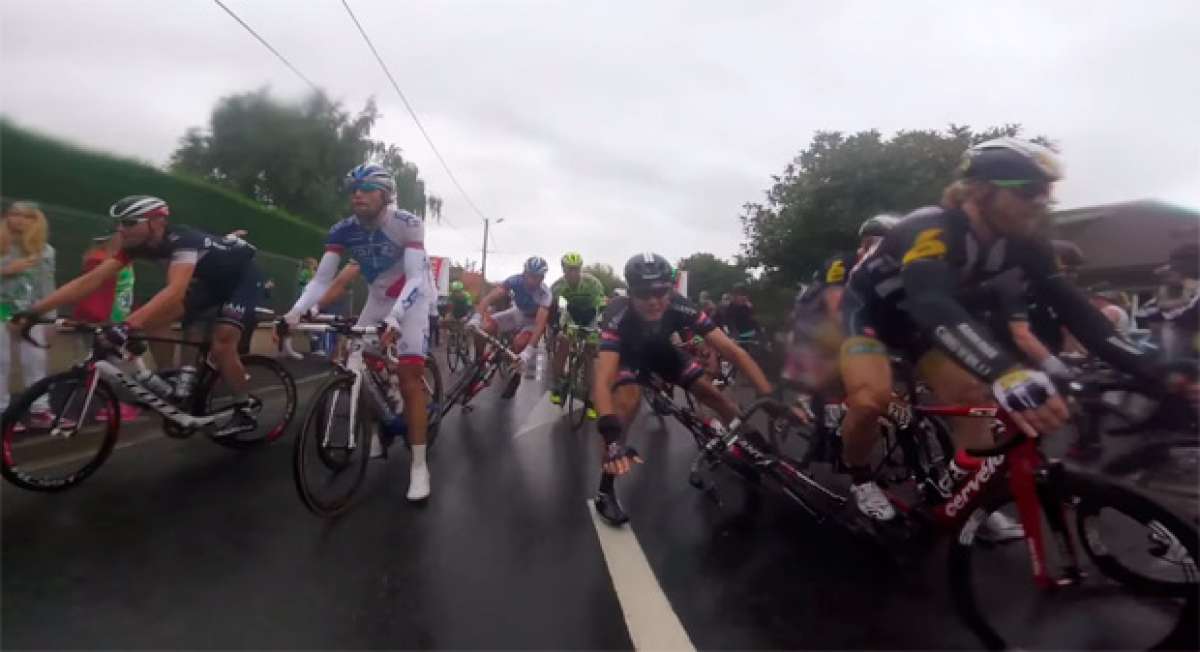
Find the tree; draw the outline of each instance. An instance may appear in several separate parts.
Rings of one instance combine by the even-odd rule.
[[[207,130],[192,128],[186,131],[170,161],[172,171],[196,176],[225,187],[268,206],[277,206],[324,226],[340,218],[347,211],[342,182],[347,169],[371,159],[391,169],[397,182],[396,204],[423,217],[429,206],[435,220],[441,215],[441,200],[427,195],[417,167],[404,159],[400,147],[370,138],[370,132],[381,116],[372,98],[358,115],[352,115],[321,92],[314,92],[302,101],[291,105],[276,99],[265,89],[223,97],[213,109]]]
[[[965,148],[991,138],[1019,135],[1020,126],[1012,124],[976,132],[965,126],[950,125],[947,131],[902,131],[885,140],[877,130],[865,131],[846,136],[839,132],[817,131],[811,143],[788,164],[766,193],[766,203],[747,202],[740,217],[746,239],[741,262],[748,267],[761,267],[767,280],[787,288],[809,277],[825,258],[837,251],[852,251],[856,246],[857,227],[868,217],[886,211],[904,213],[921,206],[938,203],[942,189],[952,178]],[[1033,140],[1050,145],[1043,136]]]
[[[747,282],[748,277],[744,268],[738,265],[729,263],[709,253],[696,253],[678,261],[677,268],[688,272],[688,293],[690,298],[697,299],[701,291],[707,291],[715,302],[722,294],[730,291],[734,284]]]
[[[595,263],[593,264],[584,266],[582,271],[589,273],[596,277],[604,287],[606,295],[611,296],[614,288],[627,288],[626,283],[614,271],[612,266],[602,263]]]

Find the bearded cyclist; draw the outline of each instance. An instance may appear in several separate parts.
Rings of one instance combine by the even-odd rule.
[[[354,168],[345,176],[345,188],[350,193],[352,214],[334,225],[327,236],[325,250],[314,276],[292,308],[281,320],[293,327],[307,311],[320,300],[333,283],[343,256],[357,261],[361,275],[368,285],[367,300],[356,323],[360,326],[385,325],[381,343],[398,351],[400,386],[412,455],[409,486],[406,496],[409,501],[425,500],[430,494],[430,473],[426,461],[427,403],[424,376],[429,333],[429,316],[435,302],[429,262],[424,247],[424,222],[417,216],[393,205],[396,189],[394,178],[388,170],[377,164],[365,163]],[[372,456],[383,454],[377,436],[372,441]]]
[[[554,352],[552,390],[550,394],[550,402],[556,405],[562,404],[565,382],[562,378],[567,360],[567,347],[566,327],[572,324],[581,327],[589,327],[595,324],[600,308],[604,303],[605,291],[601,282],[593,275],[582,271],[583,261],[582,256],[575,252],[568,252],[560,259],[564,276],[551,286],[552,305],[556,305],[560,297],[566,300],[566,310],[562,312],[557,345]],[[590,405],[587,409],[587,418],[596,419],[596,412]]]
[[[1047,208],[1052,184],[1061,177],[1054,154],[1034,143],[1004,137],[974,146],[965,153],[959,179],[944,191],[942,206],[919,209],[902,220],[853,269],[842,304],[847,336],[841,351],[841,372],[847,395],[847,410],[842,426],[844,461],[852,474],[852,492],[860,512],[884,522],[895,517],[895,510],[871,476],[867,460],[878,439],[878,419],[885,414],[893,390],[888,348],[905,355],[941,401],[978,406],[990,402],[989,393],[1012,414],[1014,421],[1028,434],[1056,432],[1065,422],[1068,410],[1046,373],[1025,367],[1012,357],[964,306],[964,299],[979,285],[1009,269],[1020,268],[1033,291],[1047,302],[1091,351],[1121,369],[1152,379],[1153,371],[1141,352],[1116,334],[1107,320],[1057,272],[1050,243],[1035,235],[1035,227]],[[982,462],[965,454],[964,448],[991,446],[990,423],[984,419],[954,418],[953,429],[959,451],[954,460],[962,474],[978,467]],[[992,520],[986,524],[996,539],[1021,536],[1019,525]]]
[[[612,299],[601,319],[601,343],[593,377],[593,396],[599,417],[597,428],[605,443],[602,480],[594,504],[599,515],[612,525],[619,525],[628,520],[614,493],[614,478],[629,472],[641,459],[622,442],[622,431],[633,421],[641,402],[639,378],[651,373],[690,392],[701,402],[715,411],[724,425],[737,415],[738,407],[707,380],[700,365],[672,343],[672,336],[687,330],[704,338],[705,342],[736,365],[762,395],[771,394],[772,387],[756,363],[688,299],[673,292],[673,268],[663,256],[652,253],[634,255],[625,265],[624,273],[630,296]]]
[[[15,315],[12,322],[18,327],[61,305],[75,303],[94,291],[136,259],[155,261],[166,267],[166,286],[120,323],[105,328],[101,336],[114,348],[123,348],[133,331],[164,326],[181,319],[186,327],[211,308],[217,308],[218,314],[212,333],[212,355],[224,381],[231,387],[234,403],[245,403],[213,435],[224,437],[252,431],[257,427],[257,413],[262,407],[249,404],[246,373],[237,351],[244,333],[252,332],[256,325],[255,308],[259,298],[261,277],[255,261],[256,249],[239,238],[214,236],[188,227],[169,223],[170,208],[164,200],[146,194],[124,197],[109,208],[109,215],[116,223],[121,248],[118,253],[34,304],[29,311]],[[155,360],[161,366],[167,361]]]

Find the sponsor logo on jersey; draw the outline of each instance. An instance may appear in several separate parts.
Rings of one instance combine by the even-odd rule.
[[[903,257],[902,263],[906,265],[918,260],[944,257],[947,252],[947,246],[942,240],[943,228],[932,228],[921,231],[915,239],[913,245]]]
[[[839,259],[832,262],[826,273],[825,280],[826,283],[839,283],[844,280],[846,272],[844,261]]]

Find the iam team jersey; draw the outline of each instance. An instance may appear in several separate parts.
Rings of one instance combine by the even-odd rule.
[[[389,297],[396,298],[404,285],[404,252],[406,248],[423,249],[424,229],[423,221],[418,216],[403,210],[393,208],[387,211],[375,228],[366,228],[356,216],[347,217],[332,227],[326,240],[326,250],[350,258],[359,264],[361,274],[372,290],[383,290]]]

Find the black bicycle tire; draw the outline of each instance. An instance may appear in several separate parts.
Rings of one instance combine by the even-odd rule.
[[[325,381],[315,394],[295,439],[293,454],[293,478],[301,501],[314,514],[327,518],[337,516],[347,509],[365,480],[367,467],[369,460],[370,430],[366,425],[371,413],[362,403],[357,407],[360,417],[356,425],[356,436],[360,455],[356,463],[358,467],[350,489],[344,496],[337,500],[326,503],[315,498],[315,494],[309,486],[306,474],[306,459],[304,451],[309,439],[318,435],[315,431],[310,431],[309,425],[312,419],[321,417],[327,400],[325,394],[344,384],[343,391],[350,391],[355,379],[353,375],[337,374]]]
[[[1200,587],[1195,581],[1180,583],[1163,582],[1143,576],[1121,564],[1095,537],[1087,521],[1105,507],[1113,508],[1144,525],[1151,521],[1161,523],[1188,551],[1194,563],[1200,560],[1200,537],[1195,528],[1172,511],[1137,491],[1109,481],[1102,481],[1079,473],[1070,476],[1073,492],[1079,494],[1080,499],[1076,511],[1076,529],[1081,533],[1080,540],[1085,552],[1102,572],[1111,579],[1140,592],[1151,595],[1177,597],[1195,596]]]
[[[80,484],[104,464],[114,449],[119,435],[121,421],[118,401],[112,388],[101,378],[97,382],[96,393],[106,401],[110,416],[104,439],[95,456],[85,465],[65,478],[49,483],[35,481],[12,464],[12,457],[7,454],[0,456],[0,474],[14,485],[27,490],[48,493],[60,492]],[[11,430],[32,406],[34,402],[56,383],[70,379],[86,385],[88,372],[80,367],[65,372],[45,377],[35,383],[19,396],[0,417],[0,433],[3,437],[6,451],[9,445]]]
[[[281,423],[275,425],[264,437],[248,440],[235,437],[209,437],[212,441],[224,447],[236,450],[252,450],[281,439],[286,433],[295,415],[297,403],[297,393],[294,378],[277,360],[266,356],[252,354],[241,356],[242,363],[248,372],[251,367],[262,367],[280,379],[280,384],[283,388],[286,402]],[[212,374],[212,379],[204,389],[205,394],[202,403],[207,414],[211,409],[211,387],[219,378],[219,374]]]
[[[448,334],[446,349],[447,367],[451,374],[457,372],[458,354],[458,336],[456,331],[451,330]]]
[[[573,432],[578,431],[583,425],[586,420],[586,414],[590,404],[590,396],[586,355],[587,355],[586,347],[582,350],[571,352],[571,362],[569,366],[569,396],[564,400],[569,400],[568,412],[570,425]]]
[[[431,449],[436,441],[440,430],[441,416],[442,412],[441,407],[445,399],[443,381],[435,356],[432,353],[425,358],[425,367],[427,371],[432,371],[434,382],[433,395],[427,407],[427,448]],[[406,445],[409,445],[406,438]]]
[[[962,523],[952,538],[949,548],[948,561],[951,594],[960,617],[984,647],[994,650],[1004,650],[1010,647],[1004,636],[992,626],[972,590],[970,553],[975,539],[974,535],[965,535],[963,530],[969,526],[975,527],[993,512],[1014,500],[1008,491],[996,491],[987,496]],[[1152,649],[1159,649],[1167,642],[1195,636],[1193,624],[1196,616],[1198,600],[1193,594],[1184,600],[1176,626]],[[1079,481],[1080,476],[1071,473],[1068,477],[1068,487],[1071,495],[1089,491],[1088,486]],[[1191,554],[1196,558],[1196,549],[1192,540]],[[1193,644],[1185,649],[1196,649]]]

